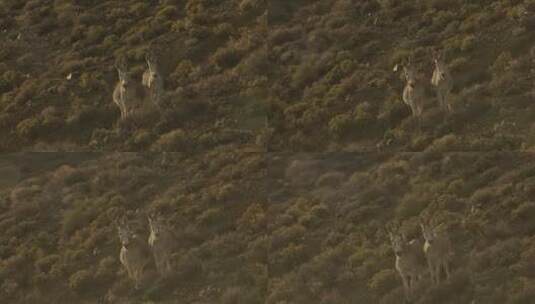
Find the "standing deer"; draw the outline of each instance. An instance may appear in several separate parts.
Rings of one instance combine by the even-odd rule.
[[[403,67],[404,75],[406,79],[406,84],[403,91],[403,99],[404,103],[408,105],[411,109],[412,115],[416,117],[420,122],[424,107],[425,90],[422,84],[417,77],[417,73],[415,69],[409,60],[407,65]]]
[[[146,62],[148,67],[143,74],[142,79],[142,83],[146,88],[153,104],[159,109],[161,105],[161,100],[164,89],[164,80],[161,73],[158,57],[154,48],[150,48],[145,57]]]
[[[115,87],[113,94],[113,100],[115,104],[119,107],[121,114],[121,119],[125,119],[132,113],[135,108],[139,106],[144,102],[145,96],[143,92],[142,87],[137,83],[132,80],[127,70],[127,64],[125,60],[119,60],[115,66],[117,70],[119,80]]]
[[[416,282],[421,278],[425,271],[425,262],[422,261],[423,259],[421,248],[422,248],[422,241],[415,239],[407,242],[405,235],[390,230],[388,231],[392,247],[396,257],[395,266],[401,277],[407,301],[412,297]]]
[[[442,269],[445,270],[447,280],[450,276],[449,264],[453,254],[451,242],[448,236],[443,232],[439,233],[437,229],[439,227],[430,228],[429,223],[425,223],[421,219],[420,225],[425,242],[423,249],[427,260],[432,282],[437,285],[439,284]]]
[[[149,215],[148,218],[150,229],[150,235],[148,241],[150,247],[154,256],[158,273],[163,276],[169,275],[172,271],[171,256],[175,248],[176,242],[175,236],[168,226],[161,215]]]
[[[451,113],[453,111],[451,101],[449,96],[453,87],[453,81],[449,70],[443,59],[442,53],[436,52],[438,51],[433,51],[432,55],[435,68],[433,72],[431,80],[431,84],[436,88],[438,101],[442,109]]]
[[[145,273],[146,267],[151,263],[151,257],[145,242],[134,232],[124,217],[116,223],[119,239],[122,245],[120,253],[120,262],[126,269],[129,278],[133,280],[135,284],[135,289],[139,289],[141,281]]]
[[[266,116],[264,124],[264,126],[257,135],[255,141],[256,145],[266,152],[270,152],[270,142],[272,139],[274,132],[274,128],[270,126],[268,117]]]

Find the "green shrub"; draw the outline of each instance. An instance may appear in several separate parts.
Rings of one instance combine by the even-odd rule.
[[[343,138],[353,131],[356,127],[356,124],[351,114],[339,114],[331,119],[329,122],[329,130],[331,134],[337,138]]]

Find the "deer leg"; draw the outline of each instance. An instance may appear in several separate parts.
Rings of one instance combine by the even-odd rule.
[[[160,276],[162,272],[161,261],[159,257],[160,256],[155,256],[155,259],[156,269],[159,275],[160,273]]]
[[[137,269],[134,273],[134,283],[135,281],[134,289],[137,290],[139,289],[139,274]]]
[[[437,286],[440,282],[441,272],[441,262],[439,262],[435,264],[435,270],[436,282]]]
[[[410,289],[408,279],[408,277],[400,273],[401,279],[402,279],[402,283],[404,288],[406,299],[409,300],[410,296]]]
[[[123,102],[122,104],[122,108],[121,106],[122,118],[125,119],[126,119],[128,115],[127,111],[126,106]]]
[[[435,281],[434,268],[430,259],[429,258],[427,259],[429,271],[431,279],[432,284],[435,284]]]
[[[409,106],[410,106],[411,114],[412,117],[417,118],[417,110],[415,105],[413,104],[415,103],[410,103]]]
[[[451,114],[453,111],[453,110],[450,97],[450,92],[448,91],[445,96],[445,101],[447,105],[448,110]]]
[[[166,257],[166,274],[167,274],[171,273],[172,269],[171,261],[169,257]]]
[[[440,106],[443,111],[447,111],[447,109],[444,98],[444,95],[441,89],[439,87],[437,91],[437,96]]]
[[[444,268],[446,275],[446,279],[449,279],[450,278],[450,274],[449,263],[448,261],[444,261]]]
[[[128,264],[125,263],[124,266],[126,270],[127,274],[130,279],[132,279],[134,276],[132,269],[130,268]]]

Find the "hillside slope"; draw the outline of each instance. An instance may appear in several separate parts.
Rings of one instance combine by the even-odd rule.
[[[356,1],[346,0],[288,1],[272,0],[270,4],[269,58],[274,68],[270,99],[277,133],[274,145],[280,148],[289,147],[295,151],[374,151],[377,145],[392,151],[422,151],[447,139],[447,151],[526,150],[532,147],[533,88],[534,82],[533,62],[535,54],[533,43],[535,23],[535,3],[531,1],[473,1],[469,3],[455,0],[412,1],[374,0]],[[421,131],[401,98],[404,84],[402,67],[410,57],[419,70],[427,95]],[[439,109],[434,90],[430,86],[433,64],[431,56],[431,49],[443,51],[454,80],[453,100],[455,113],[447,116]]]
[[[176,0],[158,1],[30,1],[9,0],[0,2],[0,40],[3,46],[0,56],[0,120],[3,151],[36,150],[83,150],[128,151],[155,150],[182,151],[184,140],[193,146],[240,140],[236,134],[229,135],[224,131],[229,128],[254,131],[262,125],[266,115],[262,100],[266,79],[261,72],[266,67],[265,42],[265,3],[261,1],[180,1]],[[141,74],[146,67],[144,60],[146,51],[151,45],[159,50],[165,84],[165,97],[162,113],[150,108],[128,121],[119,124],[119,110],[112,100],[112,93],[118,77],[113,63],[125,57],[135,81],[141,82]],[[134,123],[126,132],[118,132],[125,127]],[[249,117],[249,121],[241,121],[241,117]]]
[[[266,303],[401,303],[404,296],[400,278],[395,268],[395,258],[386,229],[391,225],[399,225],[399,230],[409,239],[422,239],[419,223],[424,216],[450,236],[453,246],[452,273],[449,279],[436,286],[431,285],[427,274],[418,284],[412,303],[531,303],[533,296],[533,260],[531,255],[535,244],[533,236],[535,232],[532,222],[534,206],[532,199],[534,155],[508,152],[476,153],[426,153],[368,154],[339,153],[284,155],[273,156],[269,162],[269,218],[268,227],[271,243],[268,262],[270,283]]]
[[[417,284],[412,303],[501,303],[528,304],[535,296],[535,245],[534,204],[535,164],[533,129],[534,0],[408,0],[221,0],[98,0],[3,0],[0,5],[0,152],[0,170],[0,303],[64,303],[299,304],[401,303],[404,293],[386,227],[395,227],[410,239],[422,239],[419,222],[426,217],[452,239],[452,277],[433,287],[427,275]],[[156,210],[166,215],[179,247],[172,254],[172,276],[159,278],[150,262],[138,291],[119,262],[120,243],[114,222],[125,215],[143,240],[148,239],[147,215]],[[144,56],[150,45],[158,46],[165,64],[165,110],[149,108],[122,122],[111,97],[117,78],[113,63],[125,58],[138,82],[145,67]],[[432,73],[431,49],[443,50],[454,77],[454,112],[448,116],[440,110],[428,81]],[[400,70],[410,56],[425,80],[426,103],[421,128],[400,99],[404,84]],[[266,154],[250,148],[264,128],[275,130]]]
[[[453,245],[452,276],[433,287],[427,278],[418,284],[413,303],[529,303],[534,296],[533,255],[535,227],[532,222],[535,206],[532,200],[535,162],[534,155],[510,152],[468,153],[392,153],[271,154],[241,153],[226,148],[195,156],[172,152],[163,163],[161,154],[135,153],[101,154],[58,162],[59,157],[35,160],[41,170],[24,170],[18,180],[1,188],[0,227],[4,231],[0,237],[0,302],[13,303],[197,303],[397,303],[404,296],[400,278],[394,267],[395,258],[386,231],[386,226],[394,224],[409,238],[422,238],[418,224],[421,217],[427,217],[449,235]],[[172,255],[173,274],[167,279],[155,277],[153,266],[149,267],[142,287],[137,291],[118,260],[120,247],[114,220],[126,214],[144,240],[147,235],[147,215],[152,211],[164,212],[177,236],[178,248]]]
[[[204,303],[264,303],[267,281],[267,248],[262,213],[265,208],[265,163],[258,154],[241,154],[224,149],[210,154],[191,157],[176,153],[169,154],[163,164],[160,154],[119,153],[110,155],[94,154],[89,158],[78,155],[78,160],[66,160],[58,163],[57,158],[71,158],[79,153],[53,153],[46,159],[37,155],[29,167],[15,184],[1,189],[0,224],[3,231],[0,242],[0,303],[134,303],[152,301],[162,303]],[[125,215],[142,237],[148,237],[147,216],[151,212],[162,212],[175,232],[178,248],[172,255],[173,274],[167,279],[156,278],[154,266],[149,266],[141,289],[136,291],[119,262],[120,245],[114,221]],[[37,171],[39,167],[49,167],[45,172]]]

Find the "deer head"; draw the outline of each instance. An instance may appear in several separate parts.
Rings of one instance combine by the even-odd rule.
[[[386,229],[388,233],[392,246],[394,252],[397,257],[402,256],[405,250],[407,239],[404,233],[403,232],[399,233],[399,226],[397,226],[390,224],[391,225],[387,225]]]
[[[133,239],[137,238],[137,235],[133,230],[125,217],[121,217],[120,219],[115,221],[115,222],[117,229],[120,242],[123,247],[128,248],[131,243]]]
[[[160,77],[158,69],[159,65],[158,64],[158,57],[154,48],[150,48],[145,55],[145,60],[147,64],[149,73],[149,77],[147,85],[150,88],[154,82],[158,77]]]
[[[403,65],[403,72],[407,82],[410,86],[414,86],[414,85],[416,81],[416,77],[417,75],[416,70],[411,61],[412,61],[410,56],[409,58],[406,63],[406,64]]]
[[[127,64],[125,59],[124,58],[116,61],[115,66],[116,69],[118,73],[119,83],[120,81],[121,86],[125,87],[128,86],[129,82],[129,77],[127,71]]]
[[[422,234],[425,240],[430,244],[432,244],[437,237],[437,234],[434,228],[431,227],[430,222],[430,221],[423,218],[421,218],[420,221],[420,227],[422,231]]]
[[[152,234],[156,237],[157,237],[162,234],[162,233],[165,229],[167,226],[167,224],[163,217],[161,213],[151,213],[148,217],[149,226]]]

